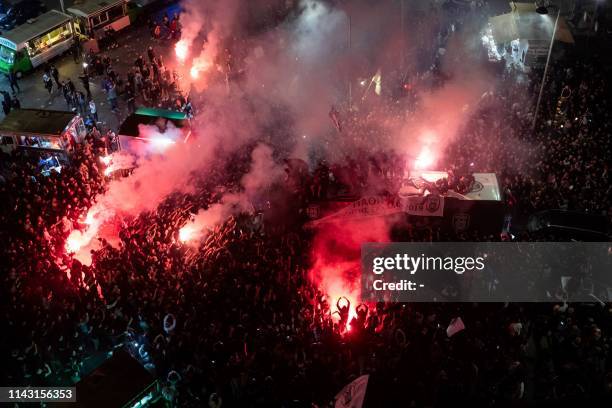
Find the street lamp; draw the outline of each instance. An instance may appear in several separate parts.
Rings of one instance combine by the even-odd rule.
[[[536,13],[543,15],[548,15],[549,9],[556,8],[557,12],[554,25],[552,32],[548,53],[542,80],[539,92],[535,111],[532,126],[532,130],[535,131],[536,123],[544,87],[546,79],[551,55],[556,33],[560,14],[560,8],[557,6],[552,4],[546,5],[536,2]]]

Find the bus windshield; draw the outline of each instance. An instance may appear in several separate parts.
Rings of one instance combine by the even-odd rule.
[[[0,45],[0,60],[8,64],[13,64],[14,62],[15,51],[6,47],[2,45],[1,47]]]

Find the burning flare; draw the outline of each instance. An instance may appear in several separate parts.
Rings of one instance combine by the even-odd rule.
[[[421,170],[427,169],[434,164],[435,158],[429,147],[425,145],[422,149],[415,161],[415,168],[418,169],[423,169]]]
[[[188,44],[186,40],[179,40],[175,45],[175,53],[177,57],[180,62],[184,62],[186,60],[188,53],[189,48]]]
[[[192,224],[188,224],[184,226],[179,230],[179,240],[184,243],[189,241],[193,239],[196,235],[196,231]]]
[[[197,79],[199,75],[199,71],[197,67],[196,66],[192,66],[190,70],[190,74],[193,79]]]
[[[88,246],[97,235],[101,225],[112,216],[111,211],[106,210],[102,205],[98,204],[90,208],[85,217],[81,222],[84,226],[82,230],[76,229],[72,231],[67,238],[64,247],[67,254],[78,254],[80,250]]]

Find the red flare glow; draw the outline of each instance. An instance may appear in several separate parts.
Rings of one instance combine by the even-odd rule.
[[[184,226],[179,230],[179,239],[181,242],[185,242],[189,241],[195,237],[196,233],[196,231],[192,224],[188,224]]]
[[[106,155],[108,156],[102,156],[100,157],[100,161],[107,166],[109,165],[112,159],[111,155]]]
[[[192,68],[190,70],[190,74],[193,79],[197,79],[199,75],[199,71],[197,67],[196,66],[192,66]]]
[[[188,54],[188,50],[189,48],[187,42],[184,40],[179,40],[175,45],[175,53],[179,61],[184,62],[186,59]]]
[[[67,239],[65,244],[65,248],[67,253],[75,253],[79,251],[81,247],[85,244],[81,231],[76,230],[71,232]]]
[[[421,151],[418,156],[415,162],[415,169],[427,169],[431,167],[435,162],[435,158],[429,147],[425,146]]]

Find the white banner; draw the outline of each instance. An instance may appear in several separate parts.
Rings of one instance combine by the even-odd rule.
[[[371,196],[364,197],[352,203],[346,207],[330,215],[312,222],[312,226],[320,223],[340,219],[352,219],[376,216],[383,216],[397,213],[404,212],[410,215],[423,216],[430,216],[443,217],[444,198],[440,196],[430,195],[425,196],[414,196],[401,198],[397,197]]]
[[[370,375],[362,375],[344,387],[337,395],[335,399],[335,408],[362,408],[365,397],[369,376]]]
[[[312,225],[316,225],[320,223],[340,219],[352,219],[376,216],[382,216],[402,212],[403,208],[402,200],[397,197],[367,196],[369,197],[364,197],[352,203],[346,207],[326,217],[313,221]]]
[[[442,217],[444,208],[444,197],[431,194],[426,196],[413,196],[407,197],[402,200],[404,203],[404,210],[408,215],[425,216],[431,216]]]

